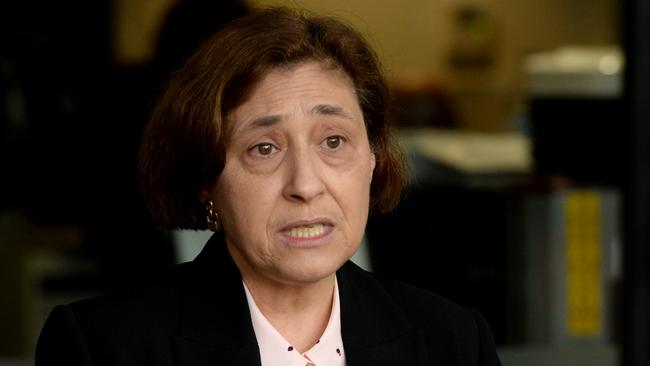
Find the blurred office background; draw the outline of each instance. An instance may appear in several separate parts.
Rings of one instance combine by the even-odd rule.
[[[504,365],[650,365],[650,259],[648,253],[650,214],[650,5],[644,0],[432,0],[396,1],[338,0],[280,1],[136,0],[3,1],[0,12],[0,364],[30,364],[37,335],[52,306],[109,291],[156,274],[179,261],[191,260],[209,234],[198,232],[164,232],[150,222],[135,184],[135,160],[140,132],[164,79],[200,41],[227,21],[259,6],[285,5],[343,18],[361,30],[379,53],[395,98],[393,112],[399,137],[411,166],[411,179],[401,204],[393,213],[370,217],[364,244],[353,260],[370,270],[424,287],[482,312],[491,324]]]

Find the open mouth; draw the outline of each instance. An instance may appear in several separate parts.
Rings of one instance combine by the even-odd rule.
[[[286,235],[292,238],[300,239],[304,239],[315,238],[324,235],[326,231],[326,225],[319,223],[314,224],[292,227],[285,231]]]

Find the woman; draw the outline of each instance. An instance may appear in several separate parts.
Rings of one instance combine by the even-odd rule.
[[[401,161],[393,146],[386,122],[387,89],[373,52],[356,32],[334,19],[306,17],[284,8],[257,12],[233,22],[205,43],[172,78],[152,115],[143,140],[140,167],[142,189],[156,221],[169,228],[210,229],[217,231],[195,261],[178,266],[166,277],[126,292],[55,308],[43,329],[37,349],[36,364],[97,365],[460,365],[496,365],[498,360],[488,326],[481,316],[425,291],[372,276],[348,261],[361,242],[369,210],[380,212],[391,209],[397,202],[404,178]]]

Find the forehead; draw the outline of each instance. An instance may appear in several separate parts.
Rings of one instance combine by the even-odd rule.
[[[273,68],[261,77],[250,89],[248,96],[242,104],[262,98],[285,97],[287,93],[287,87],[292,88],[301,88],[305,91],[313,92],[317,91],[322,93],[327,91],[324,89],[340,89],[335,92],[343,92],[355,95],[354,85],[350,77],[340,68],[328,63],[313,61],[308,61],[286,66],[282,66]],[[356,102],[356,95],[354,99]]]
[[[244,101],[235,108],[228,114],[227,123],[231,132],[238,130],[244,125],[255,119],[266,118],[280,118],[291,110],[301,106],[316,112],[329,114],[333,111],[340,111],[353,117],[363,120],[360,107],[352,80],[346,73],[339,68],[330,66],[319,62],[304,62],[299,64],[286,67],[277,67],[268,72],[256,83],[251,87]]]

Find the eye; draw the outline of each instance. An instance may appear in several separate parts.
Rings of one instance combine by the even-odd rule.
[[[272,144],[268,143],[262,143],[254,146],[253,146],[252,150],[260,155],[265,156],[272,154],[275,148]]]
[[[339,148],[342,143],[343,143],[344,139],[342,136],[334,135],[335,136],[330,136],[325,139],[324,142],[326,144],[327,148],[334,150]]]

